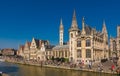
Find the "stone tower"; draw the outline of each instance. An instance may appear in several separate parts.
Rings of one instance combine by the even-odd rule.
[[[69,47],[70,55],[69,60],[74,62],[75,60],[74,61],[75,57],[76,53],[75,55],[76,51],[75,53],[76,48],[75,50],[76,45],[75,47],[76,43],[76,40],[75,42],[76,37],[78,34],[79,29],[78,26],[76,18],[76,14],[74,9],[74,11],[72,21],[71,28],[69,30]]]
[[[62,18],[60,22],[59,35],[59,45],[62,46],[63,45],[63,41],[64,29],[62,21]]]
[[[103,51],[104,53],[104,58],[108,58],[109,54],[108,56],[108,48],[109,50],[108,45],[108,35],[106,27],[105,21],[103,21],[103,26],[102,30],[103,36],[104,44],[103,48],[104,47]]]
[[[117,28],[117,33],[116,44],[117,56],[120,57],[120,25],[118,25]]]

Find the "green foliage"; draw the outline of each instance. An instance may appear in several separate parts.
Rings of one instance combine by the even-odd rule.
[[[69,59],[68,58],[60,57],[62,58],[56,57],[58,58],[54,58],[55,61],[56,60],[58,62],[69,62]],[[52,58],[50,59],[53,60],[54,59]]]
[[[65,62],[69,62],[69,58],[65,58]]]

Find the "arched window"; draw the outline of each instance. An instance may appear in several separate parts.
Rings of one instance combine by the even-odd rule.
[[[88,40],[86,40],[86,45],[87,47],[91,46],[91,42],[88,38]]]

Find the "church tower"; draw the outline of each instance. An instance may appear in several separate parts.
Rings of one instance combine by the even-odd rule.
[[[70,55],[69,59],[72,63],[72,60],[74,63],[76,56],[76,48],[75,50],[76,46],[75,47],[76,43],[76,37],[78,34],[79,30],[76,18],[76,16],[75,9],[73,14],[71,28],[69,30],[69,47]]]
[[[63,45],[63,41],[64,29],[62,21],[62,18],[60,22],[59,33],[59,45],[62,46]]]
[[[106,27],[105,21],[103,21],[103,26],[102,30],[104,43],[103,46],[104,44],[103,49],[104,47],[103,52],[104,58],[108,58],[109,54],[108,53],[108,35]]]
[[[102,32],[104,35],[104,39],[107,43],[108,41],[108,35],[106,27],[105,21],[103,21],[103,25]]]

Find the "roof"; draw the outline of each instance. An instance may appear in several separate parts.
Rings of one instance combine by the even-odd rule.
[[[31,43],[32,42],[27,42],[27,43],[30,48]]]
[[[63,46],[58,45],[58,46],[53,47],[53,50],[65,49],[69,49],[69,45],[61,45]]]
[[[39,46],[39,40],[37,39],[35,39],[35,42],[37,46],[38,49]]]
[[[24,45],[20,45],[20,49],[24,50]]]
[[[85,26],[85,30],[87,35],[90,35],[92,30],[93,29],[89,26]]]

